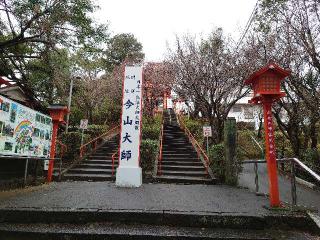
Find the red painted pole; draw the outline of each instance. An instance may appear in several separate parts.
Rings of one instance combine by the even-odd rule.
[[[163,104],[163,108],[164,110],[167,109],[167,94],[168,93],[164,92]]]
[[[280,205],[279,191],[278,182],[277,168],[276,157],[276,150],[274,136],[273,122],[272,113],[272,99],[267,98],[263,101],[264,119],[265,136],[266,148],[266,157],[268,172],[269,179],[269,183],[270,203],[271,207],[279,207]]]
[[[53,121],[52,137],[51,140],[50,159],[51,158],[49,162],[48,172],[47,177],[47,182],[51,182],[52,180],[52,176],[53,172],[54,162],[53,158],[55,157],[56,145],[57,134],[58,130],[59,122],[57,121]]]

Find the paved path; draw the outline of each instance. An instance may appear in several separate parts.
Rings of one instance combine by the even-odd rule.
[[[297,183],[297,201],[298,205],[314,208],[318,209],[318,213],[320,213],[320,191],[314,190],[304,186]],[[242,173],[239,178],[239,182],[240,186],[248,188],[252,191],[255,191],[254,176],[254,164],[244,164],[244,167]],[[280,195],[281,200],[286,202],[291,203],[291,185],[290,180],[285,177],[280,175],[279,179],[279,183]],[[266,164],[259,164],[258,170],[259,174],[259,191],[263,193],[269,193],[268,184],[268,178],[267,173]]]
[[[253,193],[245,189],[236,188],[218,185],[185,185],[163,184],[144,184],[142,187],[134,189],[124,188],[117,188],[114,183],[98,182],[61,182],[14,192],[4,192],[0,193],[0,208],[25,208],[48,209],[103,209],[126,210],[146,210],[175,211],[207,213],[239,214],[248,215],[267,215],[270,211],[263,207],[268,205],[268,199],[262,196],[257,196]]]

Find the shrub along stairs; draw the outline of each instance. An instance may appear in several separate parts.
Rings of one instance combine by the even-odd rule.
[[[159,163],[157,180],[161,182],[174,183],[197,184],[213,184],[216,180],[206,173],[206,170],[204,165],[193,146],[189,141],[183,130],[179,127],[176,116],[173,110],[169,109],[169,110],[164,112],[164,127],[163,142],[162,159]]]
[[[115,171],[112,177],[112,155],[117,151],[119,142],[119,136],[114,137],[102,145],[94,152],[81,162],[70,169],[62,175],[62,180],[75,180],[94,181],[98,181],[115,180]],[[116,165],[114,169],[116,172]]]

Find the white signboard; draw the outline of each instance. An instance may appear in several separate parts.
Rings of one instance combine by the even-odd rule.
[[[48,116],[26,107],[0,95],[0,154],[27,156],[32,156],[49,157],[50,153],[51,138],[52,132],[52,119]]]
[[[48,171],[49,167],[49,160],[44,160],[44,170],[47,171]]]
[[[206,137],[212,137],[212,131],[211,126],[203,126],[203,136]]]
[[[87,129],[88,127],[88,119],[81,119],[80,124],[80,129]]]
[[[116,183],[118,186],[133,187],[141,186],[142,180],[141,168],[139,166],[140,150],[140,145],[142,105],[142,91],[143,71],[142,66],[126,66],[125,70],[123,86],[122,113],[119,160],[119,167],[117,170],[117,176]]]

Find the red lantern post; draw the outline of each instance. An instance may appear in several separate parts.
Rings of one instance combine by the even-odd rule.
[[[48,107],[50,114],[50,115],[52,118],[53,126],[51,142],[50,154],[50,158],[47,177],[47,182],[51,182],[52,180],[52,176],[53,172],[54,162],[53,158],[55,157],[56,145],[57,134],[59,125],[64,122],[64,116],[68,111],[67,107],[66,106],[58,105],[52,105]]]
[[[286,94],[280,90],[280,85],[282,80],[286,77],[291,73],[283,69],[271,61],[269,64],[258,71],[252,74],[245,82],[245,84],[249,85],[253,88],[254,94],[253,98],[248,102],[255,104],[263,104],[264,118],[265,139],[266,153],[266,157],[269,180],[269,184],[270,202],[271,207],[279,207],[280,203],[278,181],[277,169],[276,156],[276,149],[274,137],[273,119],[272,112],[272,103],[278,100]]]

